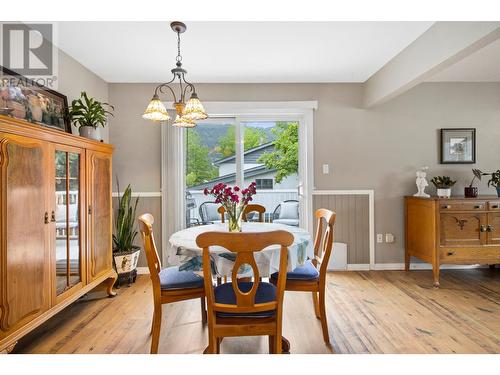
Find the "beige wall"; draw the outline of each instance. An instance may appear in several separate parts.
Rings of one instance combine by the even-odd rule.
[[[86,91],[88,95],[97,99],[97,100],[107,102],[108,100],[108,83],[82,65],[59,49],[58,54],[58,70],[57,74],[58,80],[58,86],[57,91],[62,93],[68,97],[68,103],[70,106],[72,100],[79,97],[82,91]],[[109,141],[109,128],[99,128],[103,141]],[[72,130],[75,135],[79,132],[74,126]]]
[[[263,101],[318,100],[319,107],[315,114],[314,133],[315,189],[375,189],[375,233],[394,233],[396,242],[392,244],[376,244],[376,263],[399,263],[403,261],[404,246],[403,219],[403,195],[414,193],[415,170],[422,165],[430,166],[429,176],[445,173],[459,180],[453,192],[462,195],[464,186],[470,178],[471,165],[449,166],[438,164],[438,129],[448,127],[477,127],[477,168],[491,170],[500,168],[500,84],[430,83],[421,85],[383,105],[369,110],[363,109],[363,86],[359,84],[199,84],[196,89],[203,101]],[[109,84],[109,101],[116,106],[116,117],[111,120],[110,140],[116,147],[114,158],[114,173],[118,175],[123,186],[130,182],[135,191],[160,191],[160,125],[142,120],[140,116],[153,92],[154,84]],[[322,175],[321,166],[326,163],[330,164],[330,175]],[[483,193],[491,192],[483,181],[479,186]]]

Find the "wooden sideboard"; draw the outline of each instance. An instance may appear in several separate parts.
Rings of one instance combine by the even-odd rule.
[[[432,264],[435,286],[439,287],[439,270],[441,264],[500,264],[500,197],[482,196],[475,198],[454,197],[447,199],[443,199],[435,197],[423,198],[410,196],[405,198],[405,236],[406,240],[405,257],[405,269],[409,270],[411,255]]]
[[[112,288],[117,277],[112,264],[112,183],[111,166],[113,146],[0,115],[0,352],[8,352],[12,350],[17,340],[102,282],[106,282],[108,295],[116,295]]]

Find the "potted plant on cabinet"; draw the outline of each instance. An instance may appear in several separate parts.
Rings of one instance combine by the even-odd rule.
[[[464,188],[464,196],[469,198],[473,198],[478,196],[478,188],[474,186],[473,187],[474,182],[476,179],[480,181],[481,181],[482,176],[489,175],[489,173],[485,173],[478,169],[472,169],[473,174],[473,178],[468,186]]]
[[[500,170],[496,170],[498,171],[491,173],[491,178],[488,182],[488,187],[491,186],[495,187],[497,192],[497,196],[500,197]]]
[[[69,112],[70,118],[72,123],[79,128],[79,132],[81,136],[95,140],[99,140],[97,132],[97,127],[100,126],[105,127],[107,120],[107,115],[113,116],[113,112],[114,108],[112,105],[95,100],[94,98],[89,97],[85,91],[81,93],[81,97],[72,101]]]
[[[136,210],[139,199],[138,196],[132,206],[132,191],[129,183],[122,196],[120,194],[119,184],[117,181],[118,191],[118,211],[116,217],[115,233],[113,236],[113,251],[115,267],[119,277],[118,282],[119,286],[123,280],[127,280],[129,284],[134,281],[137,274],[136,270],[140,252],[140,247],[134,245],[134,241],[138,233],[135,226],[136,214]]]
[[[443,198],[450,198],[451,194],[451,187],[457,182],[452,180],[451,179],[451,178],[447,176],[435,176],[431,181],[437,189],[437,193],[438,197]]]

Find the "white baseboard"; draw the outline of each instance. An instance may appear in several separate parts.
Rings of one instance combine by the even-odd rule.
[[[140,274],[149,274],[149,268],[147,267],[137,267],[136,270],[137,268],[137,273]]]
[[[405,268],[404,263],[379,263],[375,264],[372,270],[404,270]],[[488,266],[484,265],[455,265],[448,264],[442,265],[440,267],[441,270],[452,269],[465,269],[484,268]],[[410,263],[410,270],[432,270],[432,265],[427,263]]]
[[[347,264],[347,271],[366,271],[370,270],[370,264]]]
[[[405,269],[404,263],[379,263],[374,265],[370,270],[370,264],[348,264],[346,271],[364,271],[401,270]],[[466,269],[485,268],[489,266],[485,265],[479,265],[441,265],[440,268],[441,270],[452,269]],[[432,265],[425,263],[414,263],[410,265],[410,270],[432,270]],[[149,267],[137,267],[137,273],[142,275],[143,274],[149,274]],[[344,270],[327,270],[330,272],[344,272]]]

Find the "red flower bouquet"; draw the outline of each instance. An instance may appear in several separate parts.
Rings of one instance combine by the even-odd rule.
[[[256,194],[256,183],[252,182],[247,188],[241,189],[237,186],[232,187],[223,183],[216,184],[212,189],[205,189],[203,194],[213,196],[215,199],[215,203],[220,203],[225,209],[228,215],[229,227],[229,232],[241,232],[241,220],[243,211],[249,202],[253,200],[252,196]]]

